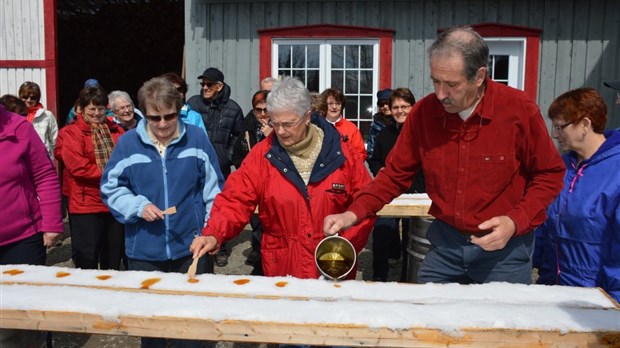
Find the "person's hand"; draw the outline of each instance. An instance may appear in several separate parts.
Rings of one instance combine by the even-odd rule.
[[[335,234],[342,230],[349,228],[357,222],[357,218],[355,214],[349,211],[339,214],[335,214],[326,216],[324,220],[324,224],[323,226],[325,236],[330,236]]]
[[[261,122],[261,126],[260,130],[262,134],[266,137],[273,131],[273,128],[269,126],[266,122]]]
[[[144,208],[142,215],[143,219],[149,222],[152,222],[157,220],[161,220],[164,218],[164,214],[162,212],[158,207],[151,203],[148,203]]]
[[[215,251],[218,246],[218,242],[216,238],[212,236],[201,236],[194,238],[190,246],[189,251],[193,253],[193,258],[200,257],[209,252]]]
[[[478,228],[483,231],[489,231],[491,232],[481,237],[473,235],[471,237],[471,243],[479,246],[486,251],[493,251],[503,249],[516,231],[516,226],[513,220],[507,216],[497,216],[485,221],[478,225]]]
[[[62,233],[50,232],[44,232],[43,235],[43,242],[45,247],[49,248],[53,246],[60,237]]]

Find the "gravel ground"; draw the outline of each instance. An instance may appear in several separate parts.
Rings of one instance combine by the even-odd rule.
[[[56,332],[52,334],[54,348],[111,348],[140,347],[140,341],[139,337],[90,334],[79,334]],[[250,239],[251,234],[249,226],[239,236],[228,244],[231,249],[228,265],[224,267],[215,267],[215,273],[220,274],[243,275],[250,274],[252,267],[245,264],[245,260],[251,249]],[[48,265],[67,267],[74,267],[71,259],[70,238],[66,238],[48,251]],[[356,279],[361,280],[370,280],[372,276],[372,263],[371,246],[370,241],[358,258],[358,271]],[[232,342],[205,342],[204,347],[215,348],[275,348],[279,345],[269,344],[255,344]],[[400,277],[400,262],[390,263],[389,281],[397,281]]]

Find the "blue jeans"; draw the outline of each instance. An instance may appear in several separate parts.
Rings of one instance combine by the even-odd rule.
[[[145,261],[133,259],[129,259],[128,262],[129,270],[150,271],[159,271],[167,273],[175,272],[182,273],[186,273],[192,262],[192,256],[190,255],[177,260],[157,261]],[[159,338],[141,337],[141,348],[164,348],[168,347],[165,338]],[[191,340],[171,339],[172,346],[176,348],[201,348],[201,341],[195,340]],[[199,259],[196,273],[199,274],[207,273],[207,270],[209,263],[212,274],[213,260],[211,255],[206,255]]]
[[[532,270],[532,256],[534,248],[534,233],[528,233],[524,235],[511,238],[503,249],[494,251],[485,251],[478,246],[470,242],[469,235],[458,231],[443,221],[435,220],[429,228],[427,234],[431,246],[418,272],[418,283],[443,283],[454,282],[464,284],[496,282],[503,282],[527,284],[531,284]]]

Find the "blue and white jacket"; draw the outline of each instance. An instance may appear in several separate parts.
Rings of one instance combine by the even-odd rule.
[[[558,197],[547,209],[548,220],[536,230],[536,248],[534,256],[534,266],[540,270],[538,283],[588,287],[601,287],[611,295],[616,301],[620,301],[620,133],[617,129],[605,132],[606,140],[592,157],[577,165],[576,155],[572,150],[563,156],[567,170],[564,182],[564,188]]]
[[[119,140],[108,162],[103,174],[101,184],[101,196],[116,220],[125,225],[125,243],[126,253],[129,258],[144,261],[156,261],[175,260],[190,255],[189,247],[194,237],[199,235],[208,218],[214,198],[220,191],[224,182],[219,166],[216,153],[205,132],[194,126],[178,121],[179,137],[166,147],[165,155],[161,156],[146,131],[146,122],[143,118],[136,128],[125,133]],[[145,206],[151,202],[161,210],[174,206],[178,212],[166,216],[163,220],[148,222],[141,218]]]

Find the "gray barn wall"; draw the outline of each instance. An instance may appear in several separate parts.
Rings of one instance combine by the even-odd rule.
[[[393,55],[393,87],[407,86],[419,97],[432,92],[426,50],[436,37],[437,29],[457,25],[494,22],[542,29],[539,70],[538,102],[544,115],[554,98],[567,90],[582,87],[591,87],[599,90],[607,102],[610,114],[608,127],[620,127],[620,106],[614,104],[616,93],[603,85],[603,81],[620,79],[620,0],[527,0],[353,1],[235,1],[185,0],[185,17],[186,69],[191,95],[199,92],[197,76],[207,67],[214,66],[221,69],[233,91],[232,97],[240,104],[245,112],[249,111],[251,96],[259,88],[259,45],[257,29],[314,24],[333,24],[395,29]]]

